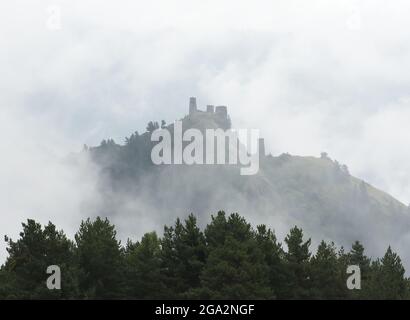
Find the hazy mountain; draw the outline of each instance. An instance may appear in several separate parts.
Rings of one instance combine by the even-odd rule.
[[[171,223],[178,216],[184,216],[192,212],[198,215],[201,223],[206,223],[210,214],[222,209],[228,212],[238,212],[254,223],[264,223],[274,228],[280,239],[294,224],[302,227],[306,234],[317,239],[326,239],[335,241],[340,245],[348,246],[355,240],[363,241],[369,250],[369,254],[381,255],[390,243],[409,265],[410,257],[405,250],[410,226],[410,212],[407,207],[389,195],[350,175],[346,166],[332,160],[324,153],[319,157],[305,157],[283,154],[277,157],[270,155],[261,158],[260,171],[254,176],[240,176],[239,166],[225,165],[152,165],[150,155],[153,144],[150,140],[150,131],[162,125],[157,123],[151,123],[143,134],[133,133],[123,145],[116,144],[113,140],[103,141],[100,146],[87,148],[87,153],[99,167],[99,189],[102,196],[98,203],[88,204],[88,209],[94,214],[110,216],[122,232],[150,227],[160,230],[163,225]],[[183,118],[183,128],[221,128],[226,129],[230,127],[229,115],[219,114],[212,107],[207,113],[195,110]],[[173,124],[165,127],[173,131]]]

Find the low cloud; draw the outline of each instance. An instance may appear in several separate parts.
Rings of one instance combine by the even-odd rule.
[[[89,209],[83,203],[98,202],[95,171],[86,161],[80,169],[75,169],[63,161],[69,153],[81,150],[83,143],[94,145],[109,136],[121,143],[123,138],[136,130],[143,131],[148,121],[165,119],[169,122],[181,117],[187,112],[188,97],[195,94],[203,108],[206,104],[227,104],[234,126],[261,129],[269,151],[276,155],[285,152],[302,155],[317,155],[326,150],[331,157],[348,165],[353,174],[392,194],[404,203],[410,202],[410,151],[405,147],[410,136],[409,83],[410,44],[407,39],[409,3],[402,1],[345,1],[336,4],[325,1],[258,1],[251,4],[245,1],[212,1],[200,4],[189,1],[153,1],[149,3],[81,1],[18,1],[0,3],[0,68],[2,75],[0,82],[0,132],[3,139],[0,163],[0,195],[1,234],[17,235],[21,222],[30,217],[45,223],[51,220],[71,234]],[[48,10],[50,4],[61,8],[61,30],[47,29]],[[148,227],[157,224],[147,222]]]

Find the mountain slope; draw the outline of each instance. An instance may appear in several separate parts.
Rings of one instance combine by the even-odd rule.
[[[103,202],[89,206],[95,210],[95,214],[111,216],[124,233],[129,233],[129,229],[140,230],[140,224],[147,224],[159,230],[165,224],[170,224],[178,216],[183,216],[192,212],[199,216],[200,222],[205,223],[201,218],[222,209],[228,212],[238,212],[254,223],[263,223],[274,228],[280,239],[294,224],[302,227],[307,234],[317,239],[326,239],[335,241],[340,245],[349,245],[355,240],[363,241],[372,255],[380,255],[390,243],[401,255],[406,262],[410,262],[410,256],[405,250],[410,228],[410,213],[407,207],[389,195],[350,175],[347,168],[323,154],[320,158],[293,156],[286,153],[276,157],[270,155],[262,158],[259,172],[252,176],[240,176],[238,166],[226,165],[166,165],[156,166],[151,163],[150,154],[153,144],[150,140],[150,132],[142,134],[134,133],[124,145],[119,145],[110,140],[98,147],[90,148],[87,152],[100,169],[100,186]],[[204,113],[197,113],[182,118],[184,128],[217,128],[222,126],[214,116]],[[168,129],[173,130],[173,124]]]

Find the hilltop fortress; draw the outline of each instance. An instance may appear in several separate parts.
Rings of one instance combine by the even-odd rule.
[[[199,110],[197,106],[197,101],[196,97],[189,97],[189,113],[185,120],[190,123],[189,127],[193,127],[197,128],[201,130],[206,129],[213,129],[220,128],[224,130],[228,130],[231,129],[231,120],[228,114],[227,110],[227,106],[222,105],[218,106],[211,105],[207,105],[205,111]],[[264,138],[258,138],[258,148],[259,154],[263,157],[266,155],[265,150],[265,145]]]
[[[213,105],[208,105],[205,112],[198,110],[195,97],[191,97],[189,101],[189,114],[182,119],[176,121],[167,127],[162,127],[155,130],[151,133],[151,141],[156,142],[151,151],[151,159],[153,164],[160,165],[164,164],[209,165],[217,164],[218,165],[240,165],[240,175],[255,175],[259,170],[259,163],[265,156],[264,140],[260,138],[258,129],[231,129],[231,123],[228,115],[226,106],[217,106],[215,110]]]
[[[191,122],[194,127],[199,127],[200,129],[213,128],[220,128],[224,130],[227,130],[231,128],[231,121],[229,116],[227,112],[227,106],[221,106],[207,105],[205,111],[199,110],[197,106],[197,102],[195,97],[190,97],[189,102],[189,113],[187,117],[189,122]]]
[[[227,108],[226,106],[216,106],[216,108],[212,105],[207,105],[206,109],[206,113],[210,114],[214,114],[218,117],[222,119],[228,119]],[[197,109],[197,105],[196,98],[194,97],[190,97],[189,106],[189,115],[192,115],[199,112],[200,113],[204,113],[204,111],[201,111]]]

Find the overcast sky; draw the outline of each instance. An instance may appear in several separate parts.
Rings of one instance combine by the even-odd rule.
[[[189,96],[196,96],[201,109],[207,104],[226,105],[236,128],[259,128],[266,139],[267,150],[276,156],[283,153],[318,156],[323,151],[349,167],[352,174],[391,194],[406,204],[410,202],[410,60],[410,3],[406,1],[327,1],[238,1],[188,1],[182,0],[116,1],[62,0],[35,1],[8,0],[0,2],[0,151],[0,232],[15,235],[20,228],[19,223],[30,216],[44,223],[50,219],[70,231],[78,226],[82,200],[95,195],[91,170],[75,171],[60,164],[58,160],[70,152],[81,150],[83,144],[95,145],[105,138],[113,137],[119,144],[135,130],[143,131],[148,121],[164,119],[168,122],[184,116],[187,111]]]

